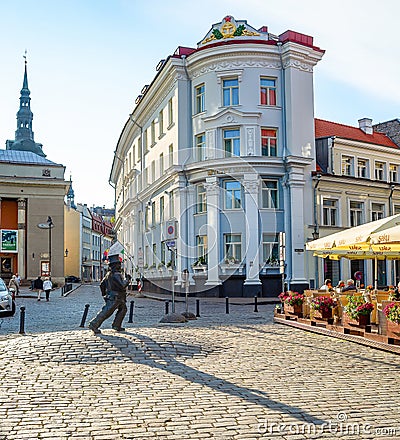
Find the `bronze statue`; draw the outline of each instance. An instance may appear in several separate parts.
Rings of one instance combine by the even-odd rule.
[[[102,333],[99,328],[103,322],[107,319],[117,310],[117,311],[112,324],[113,329],[120,332],[125,330],[122,326],[122,322],[127,312],[126,299],[126,289],[131,279],[130,275],[126,275],[125,280],[121,273],[121,263],[119,259],[119,255],[109,255],[109,270],[101,282],[100,287],[103,296],[105,300],[105,304],[102,309],[93,320],[89,323],[88,327],[96,334]]]

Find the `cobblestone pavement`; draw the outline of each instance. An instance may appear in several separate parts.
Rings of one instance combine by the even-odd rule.
[[[49,303],[30,298],[18,299],[18,307],[25,305],[27,313],[26,336],[18,336],[18,315],[2,320],[0,331],[0,439],[14,440],[29,439],[204,439],[211,438],[219,440],[289,438],[395,439],[400,437],[400,403],[399,356],[390,353],[272,323],[273,305],[262,305],[256,314],[251,305],[232,306],[230,315],[225,315],[225,303],[213,299],[201,300],[202,313],[198,320],[182,324],[158,324],[164,312],[164,302],[135,297],[135,318],[124,333],[116,333],[109,329],[110,319],[105,323],[102,335],[96,336],[86,329],[78,329],[85,303],[90,304],[89,320],[102,304],[97,286],[83,286],[64,299],[54,293]],[[184,310],[184,304],[177,303],[177,311]]]

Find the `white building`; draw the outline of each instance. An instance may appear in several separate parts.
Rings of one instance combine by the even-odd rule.
[[[120,135],[109,179],[116,186],[116,232],[131,257],[125,264],[132,264],[153,284],[153,288],[171,288],[171,274],[166,266],[173,266],[176,284],[180,286],[182,270],[189,269],[191,289],[204,294],[226,296],[274,296],[281,291],[284,275],[291,289],[302,289],[308,285],[304,246],[308,226],[313,224],[313,190],[311,172],[315,170],[313,68],[325,52],[314,45],[312,37],[290,31],[277,36],[270,34],[265,26],[257,30],[244,21],[228,16],[214,25],[195,49],[180,47],[157,66],[157,73],[150,85],[144,87],[135,107]],[[278,234],[285,232],[286,246],[284,274],[280,275]]]

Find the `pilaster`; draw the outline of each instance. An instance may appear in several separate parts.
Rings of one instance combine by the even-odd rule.
[[[259,235],[258,206],[260,182],[257,174],[245,174],[242,183],[245,194],[245,211],[246,209],[245,237],[246,278],[244,284],[244,296],[251,296],[261,293],[261,281],[259,277],[259,264],[260,260],[259,255]]]
[[[290,195],[290,200],[289,202],[290,208],[286,218],[290,226],[289,230],[290,234],[286,244],[288,264],[289,268],[289,280],[290,284],[299,284],[308,283],[305,277],[304,256],[305,230],[304,203],[304,192],[305,180],[304,173],[307,166],[311,163],[311,159],[300,157],[289,156],[287,161],[288,167],[288,179],[287,183]]]
[[[21,278],[26,279],[26,263],[25,265],[26,257],[25,253],[26,245],[25,247],[26,235],[26,199],[20,198],[18,201],[18,272]]]
[[[205,285],[212,286],[222,285],[219,275],[220,236],[219,211],[219,206],[220,190],[218,178],[214,176],[206,177],[206,182],[204,185],[207,195],[207,226],[208,248],[208,261],[207,274],[208,276]]]

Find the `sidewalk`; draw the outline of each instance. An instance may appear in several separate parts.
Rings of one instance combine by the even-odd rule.
[[[162,294],[147,292],[142,292],[140,293],[135,292],[132,296],[139,297],[144,297],[150,299],[161,301],[172,301],[172,294]],[[229,304],[234,305],[253,305],[255,301],[254,297],[229,297]],[[278,297],[257,297],[257,305],[276,304],[282,303]],[[208,297],[194,296],[190,295],[189,298],[192,301],[198,299],[204,300],[215,303],[225,303],[227,298],[213,297]],[[174,302],[185,302],[185,296],[175,295]]]
[[[27,286],[22,286],[19,290],[19,295],[16,296],[16,298],[31,298],[35,299],[39,296],[37,290],[32,290]],[[73,285],[72,290],[71,290],[67,292],[63,295],[61,294],[62,288],[63,287],[59,287],[52,289],[51,293],[54,294],[61,296],[67,296],[74,291],[79,288],[82,284],[80,283],[69,283]],[[40,297],[45,298],[45,294],[43,290]]]

